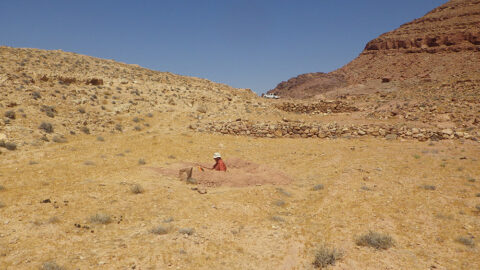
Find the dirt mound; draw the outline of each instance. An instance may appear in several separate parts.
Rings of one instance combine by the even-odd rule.
[[[198,167],[198,163],[183,162],[174,164],[167,168],[149,167],[153,170],[165,176],[175,177],[179,177],[179,170],[184,168],[193,167],[193,171],[192,178],[196,180],[197,184],[210,187],[226,186],[237,187],[241,187],[267,184],[278,185],[289,184],[294,180],[282,172],[264,165],[254,163],[237,158],[232,158],[225,161],[227,168],[227,172],[212,171],[208,170],[201,171]],[[209,165],[201,164],[202,166],[209,167]]]

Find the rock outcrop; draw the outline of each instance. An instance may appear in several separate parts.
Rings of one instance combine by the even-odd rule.
[[[285,97],[302,98],[307,98],[336,89],[349,85],[364,84],[372,81],[379,82],[414,80],[421,82],[422,80],[444,82],[453,77],[465,79],[478,79],[480,67],[480,0],[452,0],[428,13],[423,17],[405,24],[393,31],[386,33],[367,43],[362,53],[354,60],[338,70],[320,76],[313,74],[305,74],[281,83],[276,88],[268,91]],[[331,77],[344,79],[332,83]],[[305,85],[309,86],[307,92]]]

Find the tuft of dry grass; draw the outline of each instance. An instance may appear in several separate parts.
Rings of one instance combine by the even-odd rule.
[[[335,265],[335,262],[343,257],[343,252],[340,251],[334,248],[331,248],[324,246],[320,248],[315,252],[315,259],[313,263],[314,267],[317,268],[323,268],[328,266],[329,265]]]
[[[474,242],[473,238],[464,236],[461,236],[457,238],[456,241],[457,242],[469,247],[473,248],[475,246],[475,242]]]
[[[65,268],[61,266],[59,266],[56,262],[52,261],[48,261],[50,262],[44,262],[41,267],[40,270],[65,270]]]
[[[110,215],[103,213],[97,213],[89,218],[90,222],[98,224],[107,224],[111,222],[112,221]]]
[[[365,246],[372,247],[378,250],[382,249],[385,250],[393,246],[394,245],[394,241],[391,236],[388,235],[370,231],[370,232],[365,234],[361,236],[356,240],[356,244],[360,246]]]
[[[167,227],[160,225],[158,226],[157,226],[151,229],[150,232],[154,234],[161,235],[168,234],[171,230],[171,228],[169,227]]]
[[[137,194],[145,193],[144,192],[144,188],[139,184],[135,184],[133,185],[132,185],[130,189],[132,193]]]
[[[177,231],[181,234],[191,235],[194,234],[195,230],[192,228],[182,228]]]
[[[39,127],[39,129],[40,129],[46,132],[47,133],[53,133],[54,129],[53,130],[53,125],[51,123],[43,122],[42,122]]]

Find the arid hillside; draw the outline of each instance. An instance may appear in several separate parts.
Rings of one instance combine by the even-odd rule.
[[[379,82],[413,82],[417,84],[428,82],[450,83],[457,80],[473,80],[478,82],[480,78],[480,18],[480,0],[452,0],[428,13],[423,17],[405,24],[393,31],[384,34],[368,43],[363,51],[356,59],[339,69],[327,74],[305,74],[281,83],[276,88],[269,91],[269,93],[276,93],[283,97],[304,98],[309,98],[319,94],[323,94],[337,88],[342,89],[347,85],[352,87]],[[334,82],[331,78],[337,78]]]

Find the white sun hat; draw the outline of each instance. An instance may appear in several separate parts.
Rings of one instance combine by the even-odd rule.
[[[216,154],[215,152],[213,156],[214,160],[216,158],[221,158],[221,157],[220,153],[216,152]]]

